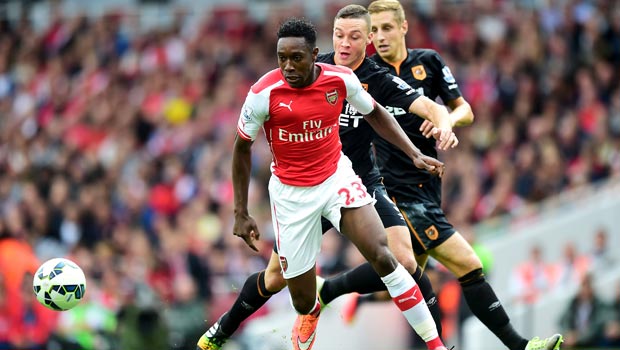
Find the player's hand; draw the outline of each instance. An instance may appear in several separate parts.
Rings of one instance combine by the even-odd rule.
[[[459,143],[458,139],[452,130],[436,128],[433,128],[432,133],[433,137],[438,141],[438,149],[443,150],[447,150],[447,149],[456,147]]]
[[[440,161],[432,157],[427,156],[422,154],[412,159],[414,164],[417,168],[425,170],[434,175],[441,177],[443,176],[445,169],[445,165]]]
[[[254,219],[250,215],[246,214],[235,215],[235,220],[233,228],[233,234],[243,239],[248,246],[255,251],[258,252],[258,248],[255,246],[254,242],[259,240],[260,234],[256,223]]]
[[[423,136],[427,138],[433,137],[433,130],[435,127],[433,123],[431,121],[427,120],[423,120],[423,122],[420,127],[419,129]]]

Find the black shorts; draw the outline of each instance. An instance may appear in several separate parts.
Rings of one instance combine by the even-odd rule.
[[[452,225],[448,221],[441,207],[434,203],[427,202],[425,203],[398,203],[398,207],[404,216],[411,234],[413,249],[417,256],[423,254],[428,250],[436,247],[445,241],[456,232]]]
[[[367,192],[373,196],[376,200],[375,207],[382,221],[384,227],[387,228],[394,226],[407,226],[405,221],[398,208],[389,198],[386,190],[383,184],[379,182],[375,182],[373,185],[367,186]],[[322,218],[321,221],[323,234],[330,230],[333,226],[329,220]],[[276,245],[274,241],[274,252],[277,252]]]

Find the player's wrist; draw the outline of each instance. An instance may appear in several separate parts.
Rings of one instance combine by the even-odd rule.
[[[234,215],[237,216],[249,216],[249,212],[247,208],[234,208]]]
[[[414,161],[420,159],[423,155],[423,154],[419,149],[415,148],[410,151],[409,154],[410,159]]]
[[[455,117],[454,113],[450,113],[449,116],[450,123],[452,128],[456,127],[458,123],[458,118]]]

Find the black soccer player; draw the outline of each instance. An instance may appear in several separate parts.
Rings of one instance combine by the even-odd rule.
[[[453,273],[459,280],[467,303],[475,316],[484,324],[511,350],[559,349],[563,337],[557,334],[545,339],[535,338],[529,341],[521,336],[513,329],[508,316],[482,272],[482,265],[472,248],[448,221],[441,208],[441,180],[402,162],[401,153],[378,137],[374,142],[379,166],[389,194],[405,217],[410,229],[414,248],[419,264],[424,266],[429,255],[435,258]],[[426,49],[407,49],[405,39],[407,24],[401,4],[396,0],[378,0],[369,4],[373,42],[377,52],[372,58],[380,65],[389,69],[391,73],[399,76],[420,93],[434,100],[438,96],[451,108],[452,126],[463,126],[471,124],[474,118],[471,108],[462,96],[451,72],[437,52]],[[387,108],[393,113],[410,138],[425,154],[436,156],[435,141],[427,137],[434,126],[419,118],[408,117],[406,112],[388,104]]]
[[[420,96],[400,79],[387,73],[386,69],[380,68],[365,56],[365,48],[370,42],[370,18],[365,8],[358,5],[351,5],[342,9],[336,17],[333,36],[335,53],[319,55],[318,61],[343,65],[351,68],[378,103],[395,105],[416,113],[444,126],[447,121],[447,110],[429,99]],[[357,110],[346,104],[343,109],[340,118],[340,134],[344,153],[351,159],[355,172],[359,174],[368,190],[377,200],[375,206],[388,232],[388,243],[397,258],[415,278],[423,293],[433,292],[428,279],[421,276],[421,271],[417,268],[407,228],[402,217],[394,205],[387,197],[385,190],[381,184],[379,174],[370,156],[370,145],[374,135],[373,129]],[[238,327],[240,323],[261,307],[271,296],[285,287],[286,283],[282,277],[278,256],[274,251],[266,269],[254,274],[247,279],[234,305],[201,338],[198,345],[203,349],[219,349]],[[369,292],[380,289],[385,291],[385,286],[374,286],[375,278],[382,283],[377,274],[373,272],[369,277],[364,271],[364,276],[360,276],[359,292]],[[449,126],[441,130],[435,130],[437,136],[447,140],[440,145],[444,149],[456,146],[458,142]],[[323,230],[328,230],[331,226],[325,225]]]

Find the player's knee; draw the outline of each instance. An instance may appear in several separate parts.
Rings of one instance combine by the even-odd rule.
[[[411,252],[406,253],[401,251],[402,252],[394,252],[396,258],[401,265],[411,274],[415,273],[418,265],[414,256]]]
[[[472,251],[472,253],[468,255],[463,259],[461,269],[465,271],[469,271],[472,272],[479,269],[482,270],[482,264],[478,256]]]
[[[398,263],[396,259],[389,249],[385,246],[377,250],[372,259],[372,261],[368,261],[375,267],[378,272],[395,269]]]
[[[265,273],[265,285],[266,289],[270,292],[278,292],[286,287],[286,281],[280,272],[279,265],[277,269],[266,268]]]
[[[485,280],[485,276],[482,270],[482,268],[476,268],[458,279],[459,283],[464,287],[473,285],[484,282]]]

